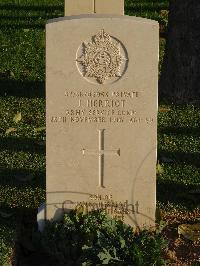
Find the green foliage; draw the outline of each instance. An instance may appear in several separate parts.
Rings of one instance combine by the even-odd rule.
[[[46,226],[42,234],[37,234],[34,236],[34,240],[39,250],[42,250],[59,261],[60,265],[67,265],[68,261],[76,263],[76,265],[127,265],[144,266],[155,265],[160,266],[166,264],[162,256],[162,252],[166,247],[166,242],[159,233],[152,232],[145,230],[138,233],[134,233],[133,228],[119,221],[114,220],[110,218],[102,212],[96,211],[85,215],[80,213],[71,212],[68,216],[66,213],[62,222],[47,222]]]
[[[159,22],[166,27],[167,27],[168,23],[168,17],[169,11],[167,10],[161,10],[160,13],[160,21]]]

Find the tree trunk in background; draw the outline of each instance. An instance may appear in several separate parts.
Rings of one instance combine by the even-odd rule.
[[[173,103],[179,104],[185,103],[200,104],[200,0],[169,0],[169,19],[165,57],[163,63],[159,85],[160,100],[169,101]]]

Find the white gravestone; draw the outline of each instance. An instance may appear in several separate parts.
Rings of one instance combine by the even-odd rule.
[[[50,21],[46,27],[46,118],[47,134],[47,177],[46,188],[47,192],[46,213],[46,219],[59,219],[63,213],[75,208],[83,207],[87,211],[102,209],[114,218],[119,219],[133,226],[144,227],[154,226],[155,220],[156,196],[156,161],[157,139],[157,99],[159,28],[157,22],[141,18],[116,15],[101,15],[95,14],[66,17]]]

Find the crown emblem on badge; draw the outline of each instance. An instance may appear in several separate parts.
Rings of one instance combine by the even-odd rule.
[[[111,38],[111,36],[102,29],[98,34],[93,37],[91,42],[88,43],[84,42],[83,45],[83,50],[81,55],[75,60],[83,66],[83,70],[82,74],[84,77],[93,78],[100,84],[104,84],[106,80],[113,78],[120,78],[122,75],[121,71],[121,67],[127,59],[121,54],[120,43],[116,40]]]

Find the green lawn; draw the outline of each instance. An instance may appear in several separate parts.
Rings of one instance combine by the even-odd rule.
[[[30,211],[35,213],[39,205],[45,201],[45,74],[45,32],[44,27],[46,20],[55,17],[63,16],[63,1],[57,0],[30,0],[6,1],[0,0],[0,110],[0,265],[8,265],[11,248],[18,233],[19,222],[22,214]],[[172,206],[180,208],[193,209],[197,208],[198,201],[193,192],[198,188],[200,172],[200,108],[189,106],[182,107],[174,106],[161,106],[159,114],[159,128],[158,157],[162,170],[158,177],[158,187],[157,198],[161,207]],[[162,23],[164,18],[160,15],[162,10],[168,9],[168,1],[141,1],[126,1],[126,14],[146,17],[155,19]],[[163,57],[165,40],[161,38],[161,54]],[[22,114],[17,116],[18,122],[15,115],[18,113]]]

